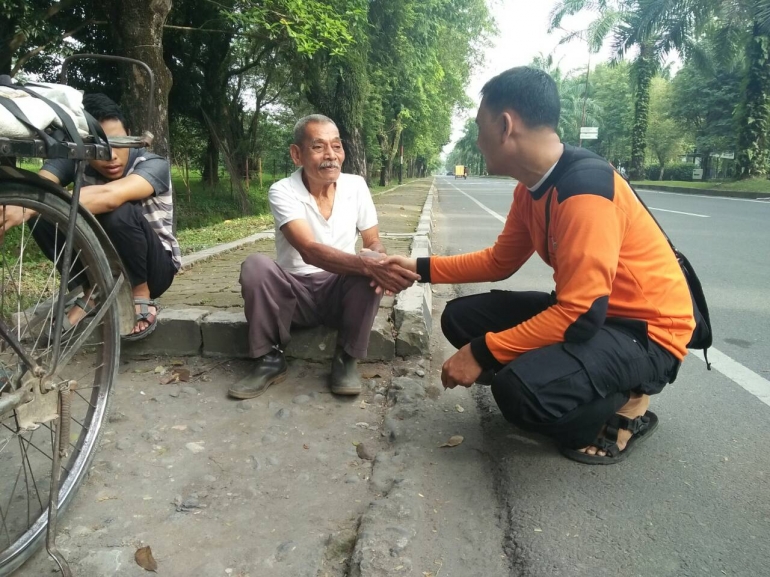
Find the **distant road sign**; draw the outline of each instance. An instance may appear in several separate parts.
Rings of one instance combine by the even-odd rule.
[[[697,169],[693,169],[693,180],[703,180],[704,170],[699,168]]]
[[[580,130],[580,138],[584,140],[598,139],[598,135],[599,127],[582,127]]]

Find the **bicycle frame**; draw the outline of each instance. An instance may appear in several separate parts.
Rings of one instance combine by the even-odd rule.
[[[71,577],[71,572],[65,559],[57,549],[55,541],[61,474],[61,459],[67,455],[70,419],[70,384],[77,385],[73,380],[56,385],[51,379],[58,369],[68,363],[81,345],[85,344],[104,316],[116,302],[119,308],[120,334],[128,334],[133,330],[135,314],[130,283],[124,281],[128,277],[119,255],[97,220],[79,202],[87,159],[109,159],[109,145],[95,145],[79,146],[76,152],[70,147],[70,157],[78,161],[72,196],[62,188],[27,171],[4,167],[0,168],[0,180],[32,180],[70,203],[65,238],[74,240],[78,218],[85,219],[100,241],[109,262],[115,282],[94,319],[81,333],[67,354],[62,356],[62,331],[54,330],[50,366],[43,367],[29,355],[12,330],[0,318],[0,336],[18,356],[24,367],[17,372],[14,390],[3,395],[0,401],[0,414],[6,414],[26,406],[37,407],[37,401],[49,395],[57,395],[56,412],[45,419],[55,418],[51,423],[54,439],[52,449],[52,470],[48,504],[48,519],[46,541],[46,549],[57,564],[64,577]],[[63,248],[58,294],[53,313],[53,326],[59,328],[63,323],[73,257],[73,242],[67,242]],[[90,54],[77,54],[69,57],[63,62],[61,76],[62,84],[66,84],[68,67],[73,60],[86,58],[127,63],[139,66],[149,75],[150,91],[150,110],[154,110],[154,76],[151,69],[143,62],[125,57]],[[20,140],[0,139],[0,154],[46,157],[46,147],[38,140]],[[41,406],[50,409],[51,398],[41,402]],[[134,147],[138,143],[123,143],[112,146]],[[27,373],[31,374],[25,383],[21,382]]]

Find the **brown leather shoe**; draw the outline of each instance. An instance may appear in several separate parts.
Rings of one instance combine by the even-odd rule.
[[[250,374],[230,387],[228,393],[231,397],[239,399],[250,399],[258,396],[264,393],[271,385],[279,383],[286,379],[288,367],[283,353],[276,350],[265,355],[256,360],[253,368]]]
[[[349,355],[341,349],[338,349],[333,358],[330,379],[330,385],[332,393],[339,395],[346,395],[351,396],[360,394],[362,390],[362,385],[359,373],[357,367],[357,360]]]

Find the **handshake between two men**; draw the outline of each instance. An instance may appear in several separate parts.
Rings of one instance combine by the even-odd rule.
[[[420,280],[419,276],[416,272],[416,260],[398,255],[389,255],[368,249],[362,249],[358,254],[364,261],[368,275],[371,279],[370,286],[375,289],[376,294],[391,296],[407,289]]]

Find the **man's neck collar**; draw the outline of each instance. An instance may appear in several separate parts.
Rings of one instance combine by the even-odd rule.
[[[322,184],[312,185],[306,175],[303,168],[300,173],[303,184],[311,196],[317,198],[326,197],[336,190],[337,181],[329,184]]]
[[[530,189],[535,189],[541,184],[547,174],[551,171],[563,155],[566,148],[559,140],[553,142],[532,143],[529,149],[533,154],[525,156],[520,164],[520,175],[514,175],[514,177]]]

